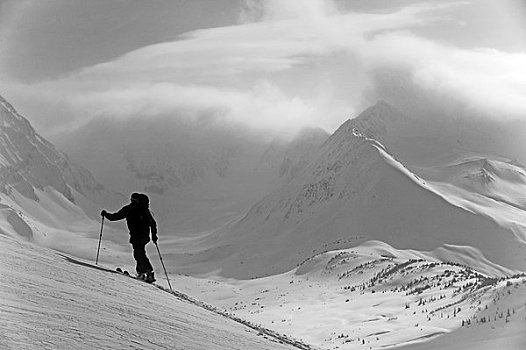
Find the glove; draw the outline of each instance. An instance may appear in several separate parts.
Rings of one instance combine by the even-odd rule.
[[[101,216],[104,217],[105,217],[107,213],[106,210],[102,210],[101,212]]]

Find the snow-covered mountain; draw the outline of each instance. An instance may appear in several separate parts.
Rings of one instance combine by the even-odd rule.
[[[87,169],[74,163],[63,153],[58,151],[54,146],[35,131],[28,120],[22,116],[4,99],[0,97],[0,233],[60,250],[73,252],[79,256],[92,256],[95,250],[98,236],[96,231],[100,230],[99,215],[102,206],[122,202],[122,197],[108,190],[96,180]]]
[[[381,101],[368,108],[350,121],[352,125],[364,135],[380,142],[388,149],[391,154],[414,172],[419,173],[421,167],[428,168],[457,162],[466,157],[480,157],[495,158],[504,155],[508,158],[514,159],[519,157],[516,147],[511,146],[502,140],[512,136],[509,130],[501,125],[486,120],[442,114],[436,115],[415,115],[410,112],[404,112],[388,103]]]
[[[35,190],[43,190],[47,188],[52,188],[73,203],[82,202],[81,196],[94,200],[108,199],[111,195],[93,176],[88,170],[70,161],[66,155],[58,151],[54,146],[35,131],[28,120],[19,114],[5,99],[0,96],[0,192],[9,195],[15,190],[24,197],[38,202],[40,199]]]
[[[476,206],[453,190],[448,192],[414,174],[390,154],[388,150],[376,140],[366,136],[358,128],[369,122],[364,131],[379,134],[386,129],[381,118],[391,116],[392,108],[382,102],[354,120],[347,121],[325,142],[309,165],[289,181],[268,195],[250,209],[244,218],[223,229],[208,242],[209,249],[188,256],[188,262],[214,260],[224,275],[246,278],[285,272],[316,253],[332,249],[352,247],[368,240],[379,240],[395,247],[431,251],[442,246],[471,246],[501,268],[503,274],[516,270],[526,271],[526,239],[524,222],[517,218],[523,213],[496,209],[489,204]],[[462,254],[458,254],[457,260],[462,262]],[[386,123],[394,123],[391,118]]]

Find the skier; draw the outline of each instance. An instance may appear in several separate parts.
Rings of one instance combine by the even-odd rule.
[[[153,242],[157,243],[157,225],[149,209],[149,198],[145,194],[137,193],[133,193],[130,198],[131,203],[125,206],[115,213],[109,213],[105,210],[102,210],[101,215],[111,221],[126,219],[130,237],[130,242],[133,247],[133,254],[136,261],[136,266],[137,278],[145,281],[151,283],[155,281],[153,268],[146,254],[145,247],[150,240],[150,231]]]

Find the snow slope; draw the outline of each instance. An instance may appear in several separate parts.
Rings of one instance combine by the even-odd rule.
[[[209,240],[201,251],[192,251],[187,254],[188,271],[192,272],[198,261],[204,271],[219,267],[223,276],[250,278],[289,271],[303,260],[323,251],[352,247],[369,240],[378,240],[399,248],[431,251],[444,246],[471,246],[478,254],[503,267],[500,274],[509,274],[515,271],[526,271],[526,215],[516,208],[496,206],[487,201],[479,203],[463,196],[464,192],[453,186],[446,191],[414,174],[392,156],[383,145],[359,132],[351,120],[342,125],[323,145],[309,165],[302,172],[251,207],[245,217],[220,231]],[[462,259],[462,253],[458,253],[458,259]]]
[[[0,235],[0,278],[2,282],[0,290],[0,349],[127,349],[131,348],[150,349],[293,349],[292,345],[280,344],[278,339],[269,337],[264,330],[256,330],[195,305],[155,287],[103,269],[98,269],[45,249]],[[309,347],[297,345],[305,349]]]
[[[221,308],[211,307],[181,293],[171,294],[164,290],[40,247],[0,235],[0,318],[1,349],[123,349],[130,348],[153,349],[314,349],[369,349],[390,348],[411,344],[410,349],[472,349],[482,344],[484,349],[520,350],[526,345],[526,338],[523,333],[526,322],[526,278],[518,276],[500,280],[486,276],[466,266],[439,262],[429,253],[396,250],[380,242],[372,242],[353,249],[324,253],[306,261],[298,268],[285,274],[250,281],[228,280],[201,280],[180,275],[172,276],[172,286]],[[284,333],[302,341],[291,340]]]

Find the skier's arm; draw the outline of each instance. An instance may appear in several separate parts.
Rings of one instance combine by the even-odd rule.
[[[128,213],[128,206],[126,206],[122,208],[117,212],[115,213],[111,213],[105,212],[104,216],[108,219],[108,220],[113,221],[121,220],[126,218]]]

